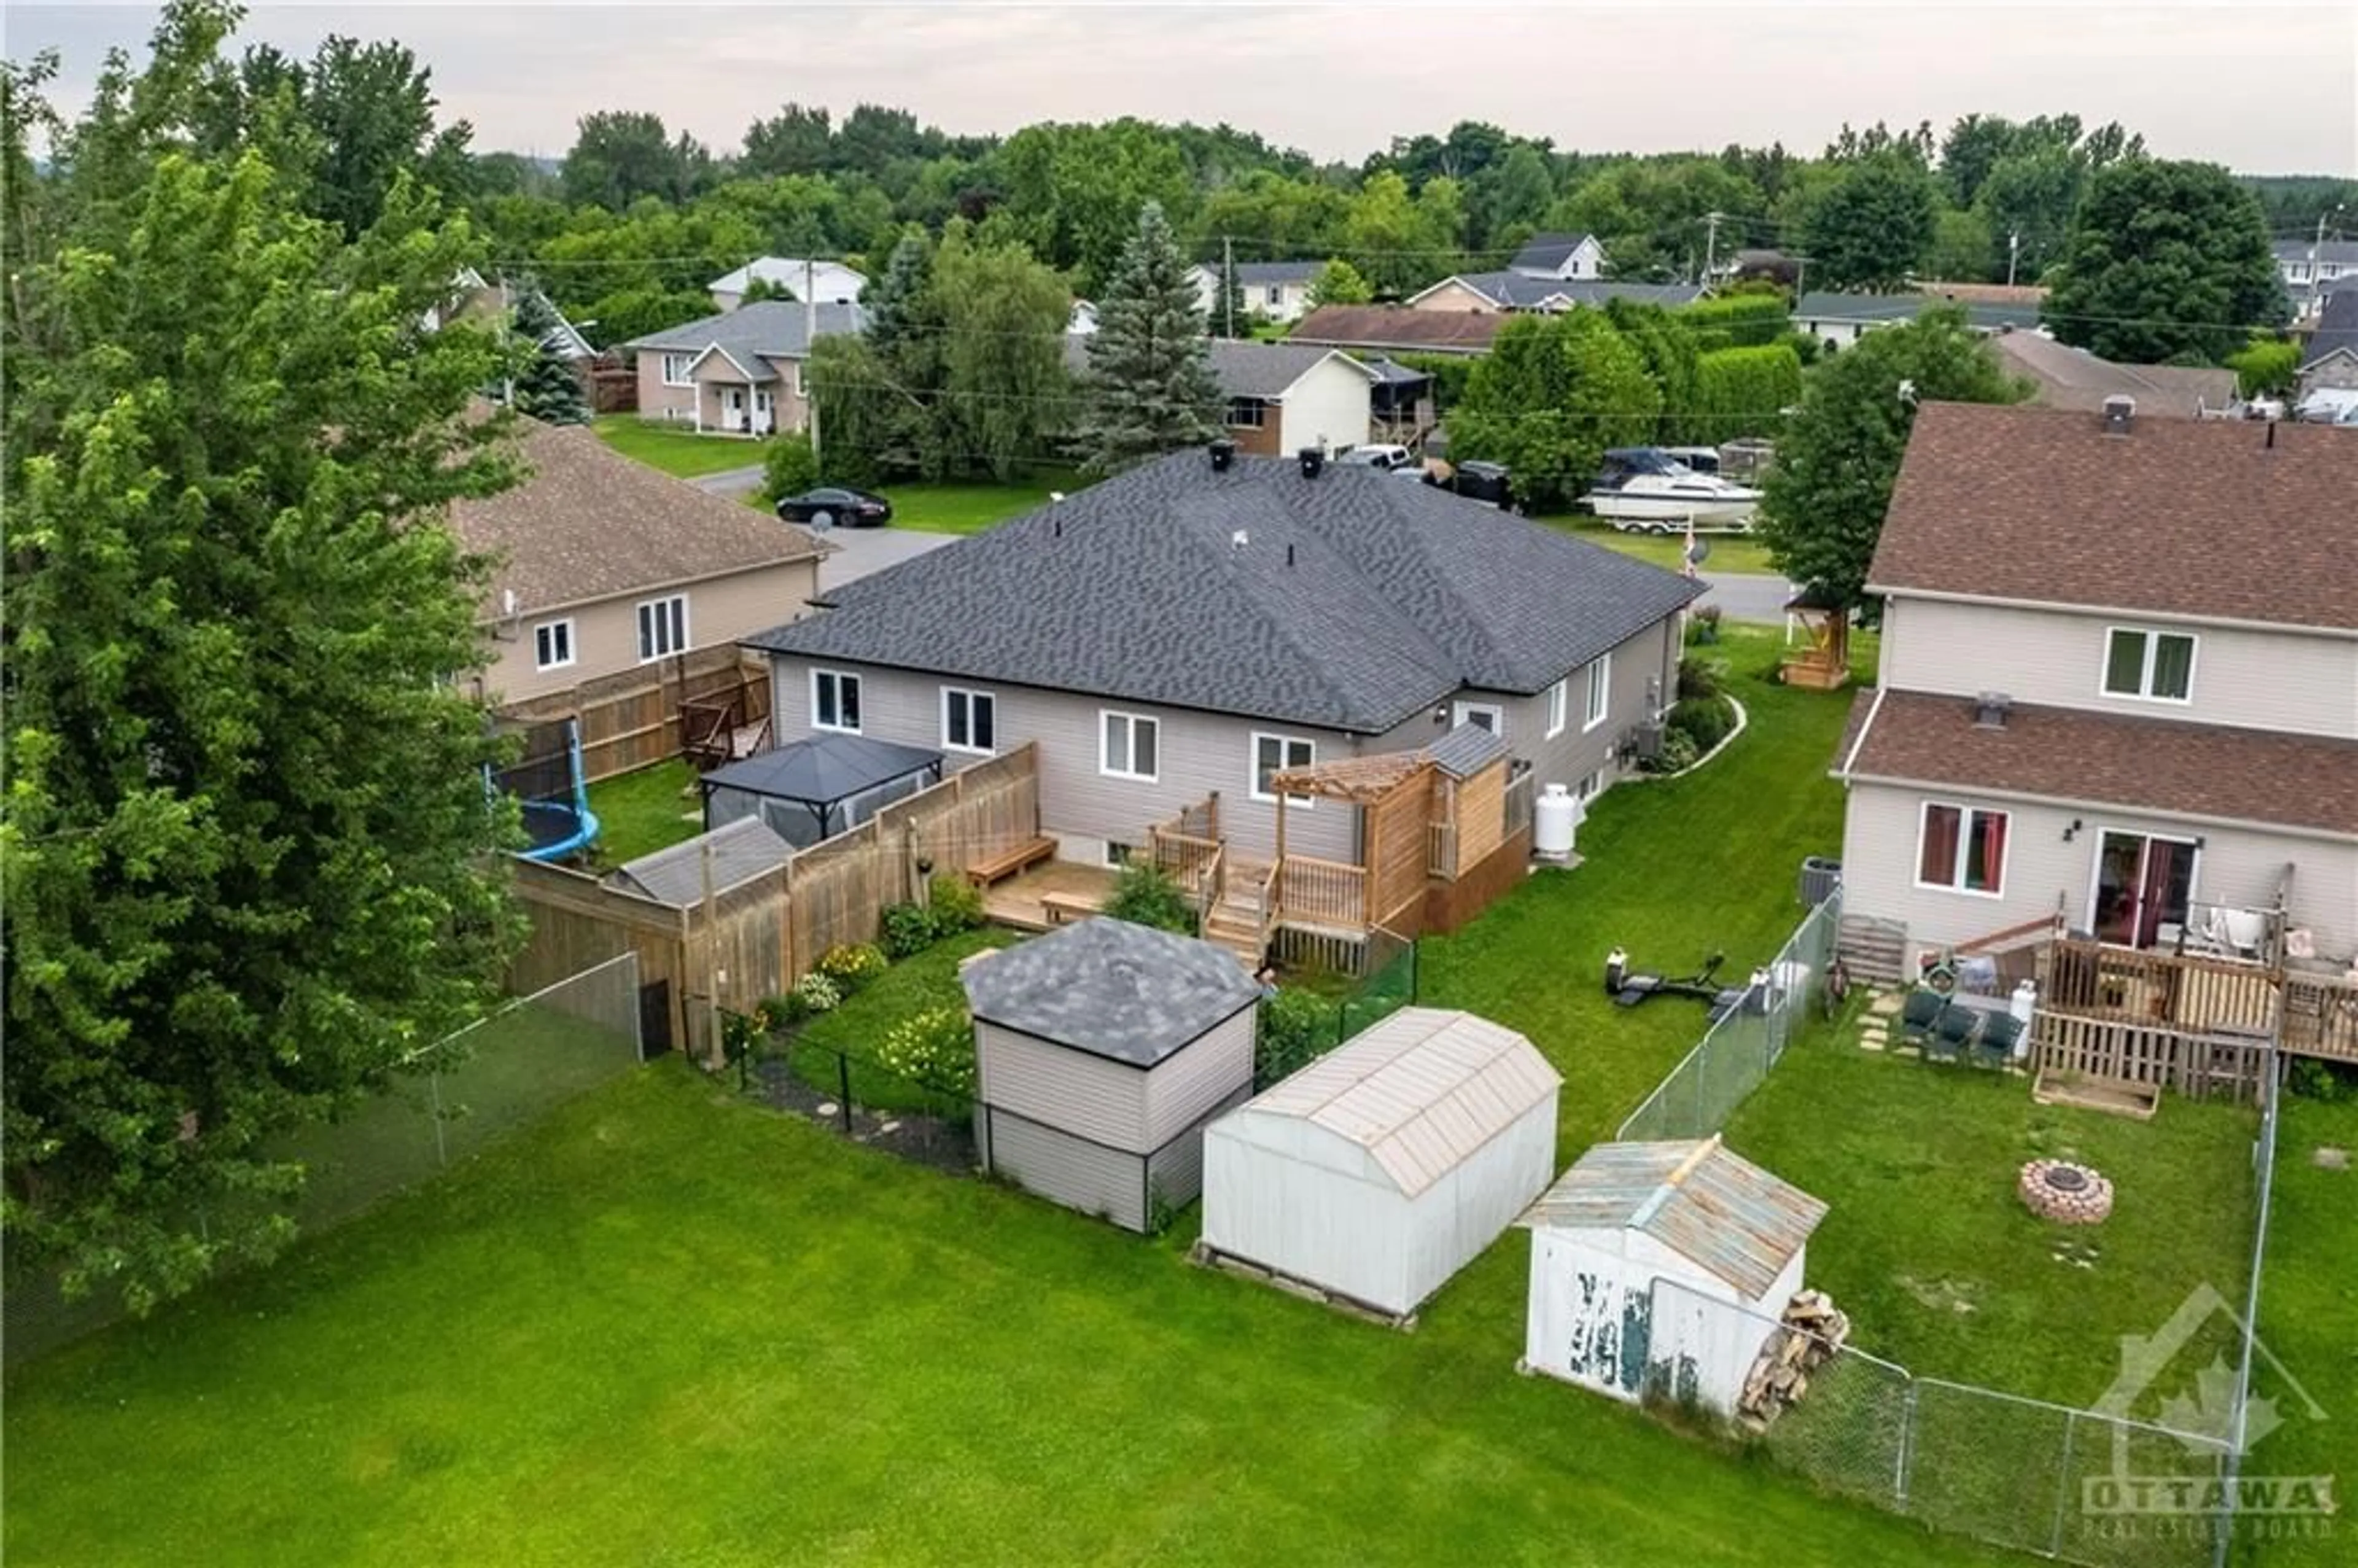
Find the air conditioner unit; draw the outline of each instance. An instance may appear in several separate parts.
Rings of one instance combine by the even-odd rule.
[[[1623,746],[1624,755],[1641,761],[1652,761],[1660,758],[1663,739],[1663,727],[1656,722],[1634,727]]]

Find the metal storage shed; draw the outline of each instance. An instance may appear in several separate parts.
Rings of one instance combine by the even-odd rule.
[[[1642,1396],[1650,1368],[1671,1388],[1725,1413],[1734,1413],[1746,1374],[1803,1279],[1806,1240],[1826,1212],[1825,1204],[1728,1151],[1715,1135],[1705,1141],[1604,1143],[1589,1150],[1531,1209],[1521,1222],[1534,1233],[1524,1365],[1632,1403]]]
[[[1464,1011],[1409,1008],[1387,1017],[1214,1124],[1206,1133],[1203,1246],[1207,1254],[1243,1261],[1390,1316],[1405,1317],[1505,1229],[1547,1183],[1554,1166],[1559,1075],[1524,1036]]]
[[[978,1073],[975,1134],[985,1170],[1006,1174],[1034,1193],[1143,1233],[1159,1213],[1192,1204],[1202,1187],[1202,1125],[1250,1094],[1260,989],[1230,953],[1209,943],[1109,918],[1092,918],[968,962],[961,974],[975,1022]]]
[[[810,738],[720,767],[701,779],[707,829],[756,816],[791,845],[806,847],[859,826],[881,808],[942,780],[942,753],[852,734],[826,734]]]

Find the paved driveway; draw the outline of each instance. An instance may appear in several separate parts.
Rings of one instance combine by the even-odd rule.
[[[864,529],[829,529],[822,537],[833,552],[819,566],[819,588],[822,592],[954,542],[956,535],[886,527]]]
[[[751,493],[759,488],[765,476],[765,470],[760,464],[719,471],[696,477],[689,481],[699,488],[713,493],[733,497]]]
[[[1732,621],[1764,622],[1781,625],[1785,619],[1784,606],[1794,591],[1785,579],[1772,574],[1701,573],[1710,589],[1698,603],[1718,605],[1724,617]]]

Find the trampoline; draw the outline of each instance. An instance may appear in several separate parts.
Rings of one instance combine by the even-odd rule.
[[[527,843],[517,854],[524,860],[544,862],[560,860],[587,848],[599,835],[599,820],[588,806],[576,720],[568,719],[532,725],[526,731],[523,757],[492,779],[492,787],[519,800]]]
[[[702,778],[707,830],[746,817],[758,817],[792,846],[807,847],[860,825],[885,806],[941,781],[943,760],[941,752],[851,734],[830,733],[812,737],[719,768]]]

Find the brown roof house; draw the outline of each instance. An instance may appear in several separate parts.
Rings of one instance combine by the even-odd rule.
[[[2040,331],[2002,331],[1991,339],[2001,366],[2036,388],[2031,402],[2039,406],[2097,414],[2109,398],[2126,396],[2134,401],[2136,416],[2186,418],[2226,416],[2238,400],[2236,373],[2223,368],[2120,364],[2059,341]]]
[[[620,455],[586,430],[519,418],[517,444],[527,475],[519,484],[493,497],[453,503],[450,525],[468,548],[498,557],[482,617],[493,631],[492,657],[481,678],[484,693],[495,701],[516,702],[570,690],[588,682],[700,649],[729,649],[743,635],[800,616],[815,593],[821,547],[807,533]]]
[[[1843,869],[1846,915],[1900,925],[1903,963],[2053,918],[2113,947],[2150,950],[2204,945],[2283,901],[2286,951],[2346,962],[2358,943],[2358,441],[2342,430],[2290,425],[2151,418],[2123,398],[2097,412],[1931,403],[1919,413],[1867,583],[1885,600],[1880,686],[1861,695],[1834,765],[1849,792]]]

